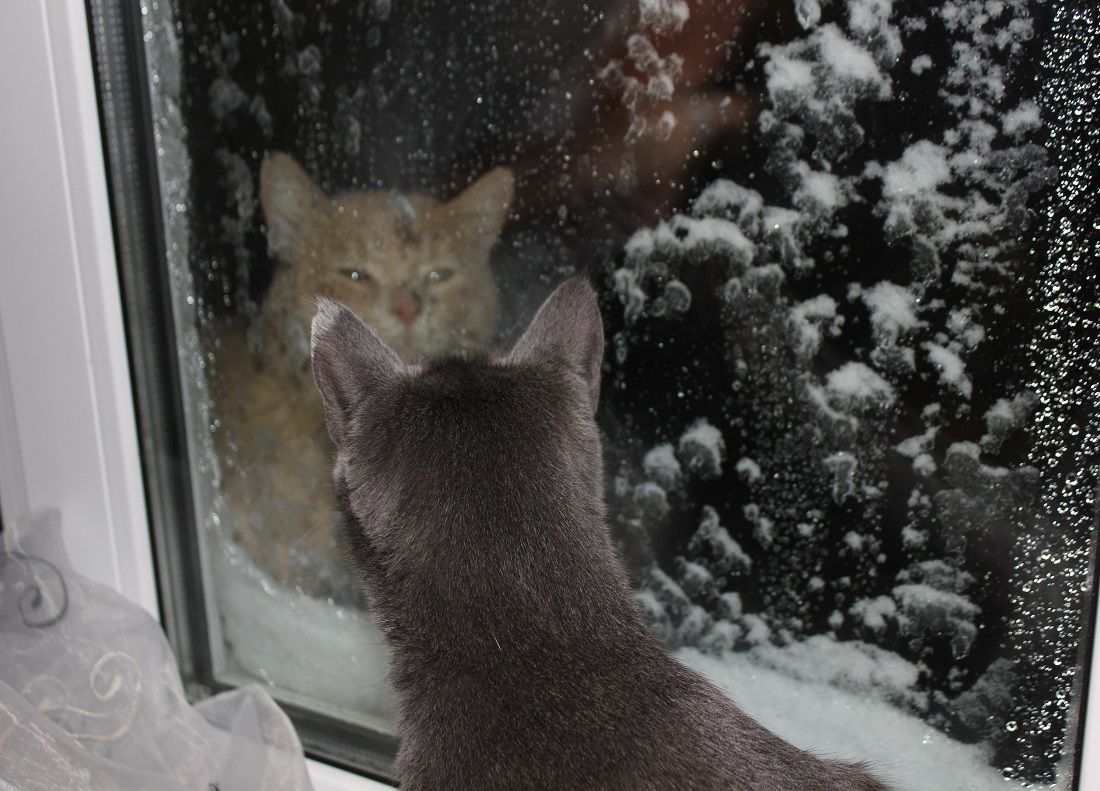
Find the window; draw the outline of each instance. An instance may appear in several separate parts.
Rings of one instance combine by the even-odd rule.
[[[527,2],[144,0],[138,11],[92,0],[93,32],[165,622],[195,694],[257,680],[289,709],[313,754],[382,777],[391,772],[393,699],[384,681],[385,650],[339,551],[338,520],[328,490],[328,447],[308,366],[308,323],[317,293],[347,301],[407,356],[507,344],[557,281],[587,270],[601,290],[608,340],[601,408],[613,528],[647,614],[680,657],[712,678],[762,722],[801,746],[866,761],[905,788],[1073,787],[1077,768],[1096,541],[1095,294],[1095,97],[1100,21],[1092,10],[1021,0],[951,0],[938,4],[867,0]]]

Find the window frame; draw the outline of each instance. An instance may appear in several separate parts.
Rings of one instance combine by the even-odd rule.
[[[0,96],[5,107],[20,107],[20,123],[0,126],[0,149],[8,153],[6,178],[0,184],[0,387],[0,508],[9,522],[41,506],[60,506],[63,524],[82,526],[65,534],[75,567],[92,579],[111,585],[159,619],[175,641],[200,639],[189,626],[171,621],[157,581],[179,586],[181,573],[154,555],[156,518],[148,511],[151,501],[171,502],[171,498],[147,497],[147,487],[173,485],[166,477],[181,472],[143,467],[140,442],[158,442],[157,427],[140,426],[130,356],[146,365],[145,338],[128,345],[123,310],[157,310],[157,295],[150,282],[137,302],[121,288],[119,261],[125,256],[155,255],[157,204],[143,204],[147,224],[135,233],[121,232],[112,223],[112,200],[142,201],[142,190],[126,195],[110,182],[104,153],[112,143],[99,121],[92,45],[95,11],[110,6],[136,12],[137,4],[90,0],[92,19],[82,0],[14,0],[0,31]],[[1100,683],[1086,683],[1077,789],[1100,788]],[[309,758],[309,772],[318,791],[362,791],[390,786]],[[1100,679],[1100,638],[1094,630],[1088,679]],[[167,320],[149,348],[172,343]],[[138,147],[149,141],[116,134],[115,144]],[[145,155],[144,168],[152,167],[148,151],[130,151],[131,163]],[[174,365],[157,375],[170,381]],[[148,113],[134,118],[149,123]]]
[[[171,292],[171,276],[165,266],[169,236],[164,224],[162,182],[154,132],[154,98],[151,93],[143,5],[125,0],[90,0],[87,4],[94,79],[98,82],[99,117],[117,256],[117,267],[130,361],[140,375],[132,376],[134,413],[136,417],[162,623],[175,652],[188,697],[196,700],[236,686],[236,674],[218,672],[208,589],[204,583],[206,561],[200,539],[194,492],[199,489],[189,458],[189,431],[179,351],[185,339],[177,337],[178,324]],[[308,752],[333,763],[384,780],[392,780],[398,741],[391,734],[362,726],[297,703],[294,697],[278,696]]]

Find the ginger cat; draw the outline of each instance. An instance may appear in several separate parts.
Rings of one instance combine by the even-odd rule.
[[[216,417],[222,422],[216,438],[223,465],[222,488],[234,516],[236,540],[265,572],[284,585],[297,586],[311,595],[349,597],[345,576],[336,563],[317,562],[333,545],[335,508],[327,475],[332,450],[309,369],[309,328],[318,295],[341,300],[369,319],[389,345],[410,359],[476,349],[491,341],[497,327],[497,293],[488,258],[502,230],[512,198],[514,177],[508,168],[495,168],[448,202],[423,195],[381,191],[347,191],[328,197],[289,155],[273,152],[265,158],[260,171],[260,193],[270,251],[277,262],[275,274],[259,313],[248,328],[240,321],[218,328],[212,384]]]

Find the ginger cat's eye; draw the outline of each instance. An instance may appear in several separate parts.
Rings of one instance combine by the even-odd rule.
[[[370,274],[363,270],[355,269],[345,269],[340,272],[352,281],[359,282],[370,282],[374,279]]]
[[[431,271],[426,275],[425,279],[430,283],[440,283],[450,279],[455,273],[454,269],[448,268],[439,268]]]

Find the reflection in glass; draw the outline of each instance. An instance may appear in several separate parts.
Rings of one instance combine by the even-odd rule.
[[[1093,531],[1091,413],[1063,367],[1080,345],[1082,300],[1051,306],[1060,293],[1080,294],[1092,276],[1058,263],[1074,250],[1057,170],[1096,152],[1055,147],[1080,91],[1055,56],[1068,21],[1025,0],[714,2],[497,2],[468,7],[434,2],[157,1],[144,4],[171,278],[181,350],[216,673],[227,679],[263,678],[283,700],[383,730],[392,727],[382,648],[343,559],[329,483],[330,450],[308,364],[308,326],[317,294],[347,302],[405,356],[463,352],[506,342],[556,282],[586,268],[601,288],[609,339],[601,409],[615,534],[638,585],[638,600],[683,659],[705,671],[771,728],[802,746],[872,763],[902,788],[997,788],[1071,781]]]

